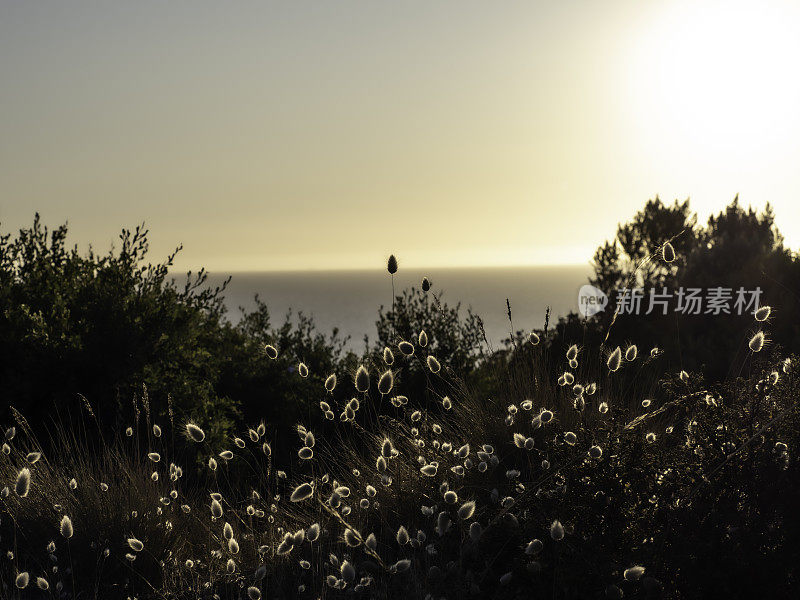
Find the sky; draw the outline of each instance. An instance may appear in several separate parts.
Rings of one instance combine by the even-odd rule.
[[[702,219],[722,209],[738,193],[744,205],[772,205],[789,247],[800,250],[800,35],[800,5],[791,1],[567,0],[556,2],[243,2],[122,2],[1,2],[0,10],[0,230],[10,233],[31,223],[36,210],[49,225],[69,222],[72,242],[107,250],[122,228],[147,222],[153,260],[184,244],[175,268],[220,271],[369,268],[395,253],[403,264],[420,267],[587,263],[596,247],[656,194],[666,201],[689,198]]]

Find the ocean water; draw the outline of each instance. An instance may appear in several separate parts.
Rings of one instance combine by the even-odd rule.
[[[442,301],[451,306],[461,302],[463,312],[468,306],[483,319],[488,341],[496,348],[510,331],[506,308],[506,297],[511,302],[514,329],[530,329],[543,326],[546,308],[551,306],[551,322],[571,311],[577,311],[577,293],[592,272],[588,265],[550,267],[457,268],[424,270],[402,269],[395,275],[395,289],[397,293],[412,286],[420,287],[422,276],[427,276],[433,284],[432,292],[443,292]],[[255,306],[254,297],[256,293],[268,305],[274,325],[281,324],[289,308],[313,316],[319,331],[327,333],[337,326],[342,334],[351,336],[350,347],[359,351],[363,349],[363,337],[367,334],[372,342],[377,336],[375,324],[379,307],[390,305],[392,298],[391,278],[385,269],[375,270],[279,272],[234,272],[225,294],[225,301],[231,320],[235,322],[241,317],[240,306],[249,311]],[[226,277],[216,273],[209,276],[211,285],[219,284]]]

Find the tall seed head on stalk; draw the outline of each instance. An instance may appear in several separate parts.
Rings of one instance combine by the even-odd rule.
[[[198,426],[191,422],[186,423],[186,431],[187,437],[193,441],[199,443],[205,440],[205,434],[203,430]]]
[[[765,336],[763,331],[758,331],[750,340],[748,344],[750,349],[754,354],[761,351],[764,345],[765,341]]]
[[[378,389],[380,393],[384,395],[389,394],[394,384],[394,378],[393,374],[391,370],[386,370],[381,376],[378,383]]]
[[[73,525],[71,519],[66,515],[64,515],[61,520],[60,525],[60,533],[64,538],[69,539],[73,536]]]
[[[31,475],[30,470],[26,467],[19,471],[16,481],[15,487],[15,491],[18,496],[22,498],[27,497],[30,489]]]
[[[362,365],[357,368],[354,380],[355,386],[357,390],[362,393],[366,392],[369,388],[369,374],[366,368]]]
[[[621,364],[622,354],[620,346],[616,348],[609,356],[607,361],[607,365],[610,371],[614,372],[618,370]]]
[[[665,262],[670,263],[674,261],[676,257],[675,250],[670,242],[666,242],[662,249],[662,257]]]

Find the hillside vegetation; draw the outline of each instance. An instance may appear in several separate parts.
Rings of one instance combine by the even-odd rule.
[[[763,306],[739,318],[633,319],[611,311],[588,320],[572,316],[516,333],[497,353],[486,350],[479,317],[446,304],[429,282],[402,292],[378,312],[378,336],[360,355],[347,350],[341,334],[320,335],[309,318],[292,315],[275,327],[265,303],[233,325],[224,314],[221,289],[207,289],[202,271],[178,286],[167,272],[173,257],[159,265],[146,264],[146,230],[123,231],[120,247],[103,256],[67,248],[65,226],[50,232],[37,219],[32,228],[0,239],[0,369],[5,427],[0,456],[0,578],[3,598],[519,598],[623,598],[793,597],[798,593],[800,476],[795,454],[800,435],[796,363],[797,299],[787,285],[796,275],[797,257],[784,248],[769,213],[757,215],[733,204],[706,229],[680,219],[655,231],[666,213],[686,216],[688,205],[666,206],[655,200],[596,257],[597,285],[602,278],[681,286],[717,246],[737,248],[739,238],[723,232],[751,227],[762,232],[760,267],[742,268],[738,281],[764,287]],[[638,255],[626,241],[638,236],[649,249]],[[685,329],[694,332],[682,351]],[[390,260],[387,281],[398,265]]]

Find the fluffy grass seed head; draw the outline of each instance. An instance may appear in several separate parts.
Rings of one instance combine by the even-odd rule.
[[[766,321],[770,315],[772,310],[770,306],[762,306],[755,311],[754,316],[757,321],[762,322]]]
[[[550,534],[551,538],[555,541],[560,541],[564,538],[565,532],[563,525],[558,520],[554,520],[550,527]]]
[[[662,248],[662,256],[663,260],[667,263],[671,263],[675,260],[676,256],[674,248],[670,242],[666,242]]]
[[[627,581],[636,581],[640,579],[645,572],[645,568],[641,566],[637,565],[626,569],[623,573],[623,578]]]
[[[291,552],[294,548],[294,537],[292,533],[288,531],[284,536],[281,542],[278,546],[276,550],[276,554],[280,556],[285,555]]]
[[[437,523],[435,527],[436,533],[441,537],[445,535],[450,528],[452,523],[450,517],[446,511],[441,511],[437,517]]]
[[[538,554],[542,551],[544,546],[542,542],[537,537],[528,543],[525,549],[525,554],[530,556]]]
[[[620,368],[622,356],[621,348],[618,346],[609,356],[607,360],[607,366],[610,371],[613,372],[617,371]]]
[[[205,438],[205,434],[203,430],[197,425],[191,422],[187,422],[185,428],[187,437],[193,441],[197,443],[203,442]]]
[[[290,497],[290,501],[295,503],[303,501],[309,498],[313,495],[314,488],[310,483],[306,482],[301,484],[294,489]]]
[[[324,386],[327,392],[333,392],[336,386],[337,382],[337,378],[336,374],[332,374],[327,377],[325,381]]]
[[[345,560],[340,564],[340,571],[343,581],[350,583],[355,579],[356,575],[356,571],[353,565],[349,561]]]
[[[409,357],[413,355],[415,350],[413,344],[407,341],[402,341],[398,343],[398,348],[404,356]]]
[[[60,524],[60,532],[62,536],[66,539],[70,539],[74,535],[73,525],[71,520],[69,516],[63,515]]]
[[[394,363],[394,355],[392,351],[389,347],[385,347],[383,351],[383,359],[386,364],[390,366]]]
[[[30,490],[31,478],[31,471],[26,467],[21,469],[18,473],[15,484],[15,492],[19,497],[24,498],[28,496]]]
[[[464,502],[459,508],[457,512],[459,519],[463,520],[467,520],[471,518],[474,514],[476,506],[474,501],[470,500],[471,501]]]
[[[306,539],[310,542],[315,542],[319,538],[320,534],[320,525],[317,523],[315,523],[310,526],[306,532]]]
[[[428,477],[435,477],[439,466],[433,463],[431,463],[421,467],[420,472],[424,475]]]
[[[261,600],[261,592],[258,588],[254,586],[247,587],[247,596],[249,600]]]
[[[395,573],[400,573],[408,570],[411,566],[411,560],[407,559],[400,559],[390,567],[390,572]]]
[[[765,334],[760,330],[755,334],[753,335],[748,344],[749,348],[754,353],[760,352],[763,348],[765,343]]]
[[[21,572],[16,576],[15,581],[15,586],[19,589],[25,589],[29,583],[30,577],[28,572]]]
[[[348,528],[344,530],[343,538],[348,547],[356,547],[360,545],[361,541],[360,535],[353,528]]]
[[[396,540],[399,545],[405,545],[409,543],[410,539],[409,533],[405,527],[401,525],[398,530],[396,534]]]
[[[369,373],[365,367],[362,364],[357,370],[354,378],[354,382],[357,392],[364,393],[368,391],[370,383],[369,380]]]
[[[379,379],[378,386],[378,391],[383,395],[389,394],[394,384],[394,376],[392,370],[388,370],[383,373]]]
[[[387,262],[387,269],[389,273],[393,275],[397,272],[398,268],[398,263],[397,259],[394,255],[390,255],[390,256]]]
[[[388,437],[383,440],[381,447],[381,454],[383,457],[390,458],[396,455],[396,451],[390,439]]]

